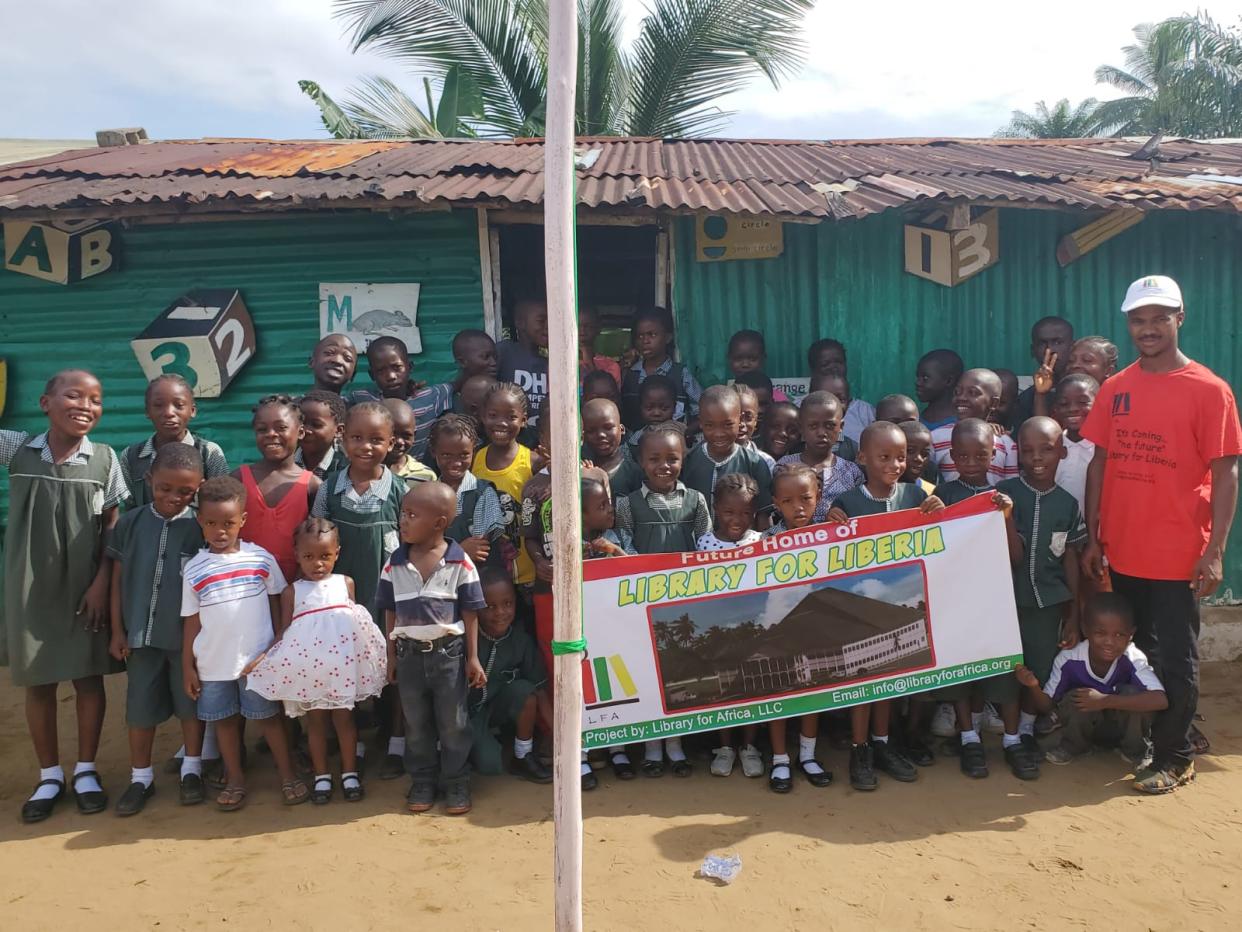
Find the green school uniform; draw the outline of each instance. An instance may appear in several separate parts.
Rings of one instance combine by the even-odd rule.
[[[680,478],[688,488],[698,491],[706,500],[709,511],[713,508],[715,483],[724,475],[738,473],[749,475],[756,481],[758,492],[755,502],[756,513],[761,513],[771,505],[771,469],[759,454],[752,448],[735,444],[732,452],[722,461],[715,461],[707,451],[706,443],[700,443],[691,449],[685,458]]]
[[[865,485],[856,487],[840,495],[833,503],[833,507],[840,508],[850,517],[859,517],[909,509],[917,508],[926,500],[927,494],[917,484],[900,482],[895,485],[892,495],[887,499],[878,499],[873,497]]]
[[[1023,560],[1013,567],[1014,590],[1023,645],[1024,662],[1042,682],[1047,679],[1057,653],[1064,604],[1073,599],[1074,594],[1069,587],[1063,563],[1066,548],[1082,544],[1088,535],[1076,500],[1071,493],[1058,486],[1045,491],[1035,490],[1021,477],[999,482],[995,489],[1009,496],[1014,501],[1013,516],[1014,525],[1024,544]]]
[[[513,727],[529,696],[546,684],[544,665],[533,639],[527,633],[512,626],[506,634],[494,641],[480,629],[478,636],[479,661],[487,675],[485,687],[470,690],[467,701],[473,734],[472,761],[480,773],[490,775],[502,773],[502,748],[494,733],[495,729],[509,729]]]
[[[156,454],[155,436],[151,435],[145,440],[126,447],[120,457],[120,466],[129,494],[129,507],[135,509],[152,502],[151,491],[146,479]],[[203,478],[207,479],[229,474],[229,468],[223,450],[214,442],[192,435],[188,430],[180,443],[192,446],[199,452],[204,464]]]
[[[321,485],[311,511],[313,516],[330,518],[337,526],[340,542],[340,553],[334,572],[354,579],[356,603],[367,608],[378,625],[383,626],[383,618],[376,606],[376,595],[380,573],[387,559],[400,543],[398,531],[401,501],[407,490],[404,482],[385,467],[381,478],[371,483],[366,492],[359,494],[351,482],[348,469],[336,473]]]
[[[608,472],[610,490],[614,500],[638,490],[645,480],[641,467],[631,458],[630,450],[626,450],[622,458],[612,470]]]
[[[697,540],[711,528],[711,519],[705,500],[701,494],[678,481],[670,493],[654,492],[645,486],[617,500],[615,526],[618,531],[631,533],[636,551],[641,554],[687,552],[695,550]]]
[[[936,486],[933,494],[948,506],[960,503],[984,492],[994,492],[995,488],[988,485],[976,487],[969,484],[959,478],[944,482]]]
[[[193,509],[188,507],[172,519],[164,519],[150,504],[123,514],[108,536],[106,554],[121,564],[121,613],[128,646],[132,649],[153,647],[168,651],[180,651],[182,647],[181,572],[186,560],[204,547],[201,531]]]
[[[109,633],[107,623],[99,632],[89,632],[77,610],[82,597],[98,572],[104,511],[117,506],[127,494],[117,458],[110,447],[83,438],[77,451],[60,464],[54,463],[45,433],[32,438],[24,432],[0,431],[0,464],[9,467],[10,503],[5,551],[4,641],[0,646],[0,661],[10,664],[14,686],[21,687],[44,685],[121,671],[122,666],[108,655]]]

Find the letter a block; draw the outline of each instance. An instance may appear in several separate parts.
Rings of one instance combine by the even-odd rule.
[[[220,396],[255,353],[256,343],[253,322],[239,291],[232,289],[201,289],[188,292],[167,308],[132,341],[131,345],[148,381],[164,374],[181,375],[190,385],[195,397],[213,398]]]
[[[69,284],[98,275],[116,267],[119,242],[118,225],[96,220],[75,220],[45,224],[26,221],[9,221],[4,223],[4,267],[8,270],[60,284]]]

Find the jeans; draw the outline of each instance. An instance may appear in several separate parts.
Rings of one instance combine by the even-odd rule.
[[[1151,733],[1156,767],[1173,765],[1181,767],[1191,763],[1193,755],[1189,734],[1196,713],[1199,694],[1199,664],[1198,639],[1200,628],[1199,603],[1187,580],[1154,580],[1128,576],[1111,570],[1114,591],[1126,598],[1134,612],[1136,623],[1135,645],[1144,652],[1164,687],[1168,700],[1168,708],[1153,717]]]
[[[420,651],[419,642],[402,639],[397,640],[397,683],[406,724],[405,766],[415,785],[440,784],[445,788],[467,785],[469,778],[469,758],[472,745],[472,736],[467,709],[467,687],[465,675],[465,639],[457,637],[428,652]]]

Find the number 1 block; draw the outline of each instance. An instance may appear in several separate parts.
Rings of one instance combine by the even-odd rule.
[[[239,291],[232,289],[200,289],[191,291],[176,300],[131,341],[131,346],[149,382],[163,374],[181,375],[190,385],[195,397],[218,398],[254,355],[256,344],[253,322]]]

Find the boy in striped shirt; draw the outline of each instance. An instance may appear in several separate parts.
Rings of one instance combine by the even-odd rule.
[[[1111,592],[1095,593],[1086,605],[1085,640],[1057,655],[1048,679],[1041,688],[1037,675],[1025,666],[1017,666],[1016,674],[1035,708],[1046,714],[1056,708],[1065,725],[1060,744],[1044,754],[1049,763],[1064,764],[1100,745],[1117,747],[1130,762],[1138,765],[1150,752],[1144,736],[1144,723],[1153,714],[1167,708],[1168,700],[1163,688],[1143,653],[1133,643],[1135,625],[1131,608],[1124,598]]]
[[[988,422],[999,405],[1002,392],[1002,382],[993,370],[978,368],[965,371],[958,381],[954,396],[954,405],[960,421],[974,417]],[[1012,437],[998,429],[994,439],[992,459],[988,469],[988,483],[993,486],[1002,481],[1019,476],[1018,445]],[[950,423],[932,429],[932,456],[942,482],[958,479],[959,471],[954,461],[951,447],[954,424]]]

